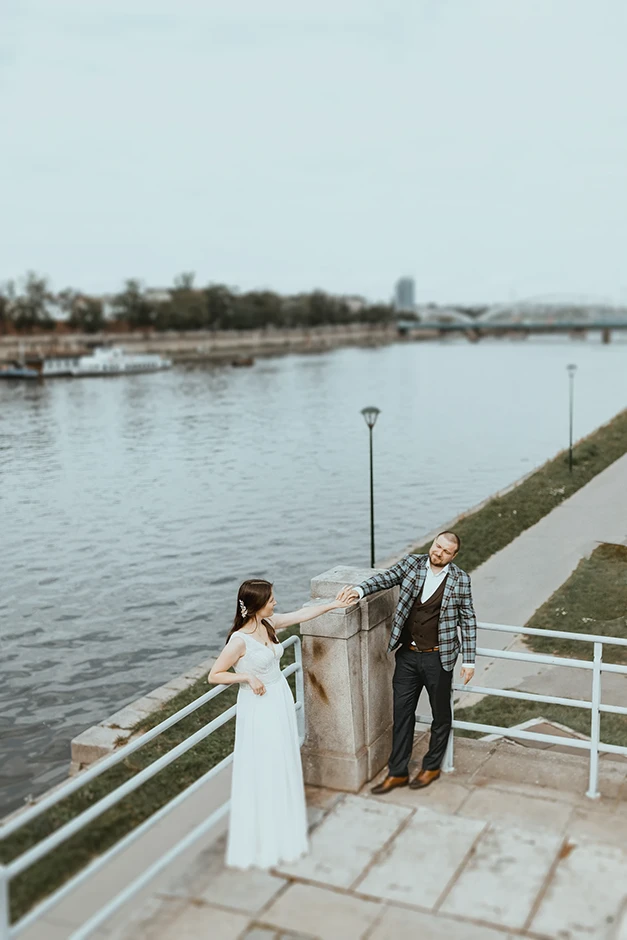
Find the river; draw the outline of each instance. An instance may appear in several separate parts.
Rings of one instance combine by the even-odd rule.
[[[627,401],[627,342],[547,340],[423,342],[262,359],[249,369],[226,366],[178,367],[166,373],[131,377],[49,380],[41,385],[0,383],[0,496],[2,567],[0,602],[0,814],[64,777],[72,736],[219,649],[233,616],[238,582],[252,575],[273,579],[280,609],[291,609],[307,600],[309,579],[335,564],[369,562],[368,433],[359,409],[372,403],[382,410],[374,432],[377,557],[383,559],[524,474],[568,444],[568,362],[575,362],[575,437],[583,436],[624,408]]]

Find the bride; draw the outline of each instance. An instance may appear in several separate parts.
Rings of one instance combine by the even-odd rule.
[[[287,681],[279,669],[283,648],[277,637],[276,631],[310,620],[333,609],[351,606],[355,601],[335,601],[283,614],[273,614],[276,604],[271,583],[261,579],[245,580],[239,588],[235,619],[224,648],[209,673],[208,682],[218,684],[239,684],[229,826],[226,860],[228,866],[244,869],[254,867],[265,869],[296,860],[308,850],[306,809],[300,750],[293,697]]]

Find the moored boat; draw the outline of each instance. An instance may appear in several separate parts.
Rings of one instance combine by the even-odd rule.
[[[0,365],[0,379],[11,380],[33,380],[37,379],[41,376],[37,370],[27,367],[18,362],[12,362],[5,365]]]
[[[44,357],[34,357],[31,359],[27,359],[27,365],[38,370],[43,378],[66,377],[72,375],[72,369],[76,367],[81,357],[82,353],[75,354],[67,353],[48,355]]]
[[[69,374],[75,377],[121,375],[160,371],[170,368],[172,364],[171,360],[164,358],[157,354],[143,354],[138,353],[130,354],[118,347],[107,348],[98,347],[91,354],[79,357],[76,363],[71,366]]]

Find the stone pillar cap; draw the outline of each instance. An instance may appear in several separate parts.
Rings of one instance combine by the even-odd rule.
[[[311,597],[317,598],[335,597],[339,589],[346,584],[357,584],[384,570],[365,567],[338,565],[311,579]]]

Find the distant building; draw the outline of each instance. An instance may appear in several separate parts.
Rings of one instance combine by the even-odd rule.
[[[347,306],[351,313],[357,313],[368,307],[368,302],[363,296],[355,295],[346,295],[341,298]]]
[[[415,312],[415,283],[413,278],[407,277],[402,277],[397,282],[395,286],[394,299],[394,307],[397,312]]]
[[[158,304],[163,303],[169,303],[172,299],[172,293],[170,289],[164,288],[146,288],[144,292],[144,298],[150,303]]]

